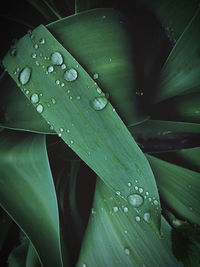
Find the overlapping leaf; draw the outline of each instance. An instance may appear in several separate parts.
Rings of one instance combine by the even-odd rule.
[[[33,244],[39,256],[41,261],[44,266],[62,266],[60,246],[59,221],[57,203],[53,182],[47,159],[44,136],[33,134],[22,133],[13,131],[4,131],[1,133],[0,144],[0,167],[1,171],[0,184],[0,204],[23,230],[26,234]]]

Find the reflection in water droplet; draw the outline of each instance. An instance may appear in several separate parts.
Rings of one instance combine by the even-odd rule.
[[[143,218],[145,221],[149,223],[150,221],[150,213],[146,212],[148,213],[144,213]]]
[[[44,108],[43,107],[41,104],[38,104],[36,108],[37,112],[42,113]]]
[[[57,52],[54,52],[53,54],[52,52],[51,59],[52,64],[57,65],[61,65],[63,62],[63,55],[62,57],[61,53]]]
[[[35,93],[31,95],[31,103],[33,103],[34,104],[39,102],[39,98],[38,94]]]
[[[78,76],[78,74],[76,70],[72,68],[70,69],[66,71],[65,70],[64,77],[65,80],[70,82],[76,80]]]
[[[138,194],[132,194],[128,196],[128,202],[133,206],[138,208],[139,207],[143,204],[144,200],[142,196]]]
[[[140,222],[140,220],[141,220],[139,216],[136,216],[135,220],[138,222]]]
[[[31,68],[27,67],[26,67],[20,72],[19,76],[19,80],[22,85],[24,85],[28,83],[30,79],[31,73],[32,72]]]
[[[92,107],[96,110],[101,110],[105,108],[108,102],[107,98],[105,97],[97,97],[93,100],[92,105]]]

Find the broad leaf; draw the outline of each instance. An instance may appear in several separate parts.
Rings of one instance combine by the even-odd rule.
[[[118,266],[147,266],[151,267],[160,266],[181,266],[172,254],[171,247],[170,234],[171,228],[163,218],[161,230],[163,235],[161,239],[153,232],[149,224],[151,217],[151,212],[147,209],[144,213],[139,216],[135,211],[132,206],[127,204],[123,199],[116,195],[99,179],[97,182],[94,201],[89,223],[80,254],[79,260],[76,266],[93,266],[98,267],[107,266],[111,267]],[[146,195],[146,200],[153,204],[153,199],[151,195]]]
[[[124,199],[129,200],[129,196],[135,194],[140,194],[139,198],[142,199],[146,191],[156,198],[156,205],[152,205],[147,201],[140,207],[134,204],[139,215],[147,206],[151,213],[152,218],[151,222],[156,231],[159,229],[160,217],[159,198],[154,178],[148,162],[117,113],[100,88],[76,60],[51,34],[45,27],[41,25],[32,32],[33,39],[28,35],[24,36],[18,43],[16,47],[16,56],[12,56],[12,50],[4,59],[4,64],[7,68],[9,73],[46,121],[48,121],[58,134],[78,155],[85,162],[116,192]],[[103,15],[108,17],[105,23],[116,25],[117,30],[120,24],[118,20],[118,14],[111,10],[95,10],[88,13],[85,19],[87,20],[94,16],[96,22],[104,20]],[[130,73],[123,70],[123,75],[130,77]],[[17,76],[13,72],[18,67],[20,70]],[[37,53],[37,59],[32,58],[32,55]],[[110,58],[114,60],[110,64],[116,64],[114,59]],[[104,66],[108,67],[108,63]]]
[[[39,256],[41,261],[44,266],[62,266],[60,247],[59,221],[56,195],[45,149],[45,140],[44,136],[33,134],[24,133],[12,131],[2,131],[0,138],[0,167],[1,171],[0,184],[0,204],[21,228],[26,234],[33,244]]]

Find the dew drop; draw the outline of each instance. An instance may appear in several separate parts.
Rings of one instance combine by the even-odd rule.
[[[72,140],[70,140],[70,143],[73,144],[75,142]]]
[[[134,190],[138,190],[138,186],[133,187],[136,189]]]
[[[36,53],[33,53],[32,56],[32,58],[36,59],[35,58],[37,57]]]
[[[22,85],[24,85],[28,83],[30,79],[32,70],[30,69],[32,68],[26,67],[20,72],[19,76],[19,80]]]
[[[97,88],[97,93],[101,94],[102,92],[103,91],[99,88]]]
[[[39,45],[38,47],[38,44],[34,44],[33,48],[34,47],[36,49],[38,49]]]
[[[145,221],[149,223],[150,221],[150,213],[146,212],[145,214],[144,212],[143,218]]]
[[[43,107],[41,104],[38,104],[36,108],[36,109],[38,113],[42,113],[44,108]]]
[[[65,85],[62,81],[61,86],[61,87],[65,87],[63,86]]]
[[[50,129],[50,130],[54,130],[54,128],[51,124]]]
[[[79,99],[82,97],[78,96],[76,98],[77,100],[81,100]]]
[[[135,220],[138,222],[140,222],[140,220],[141,220],[139,216],[136,216]]]
[[[114,206],[116,207],[113,207],[113,211],[116,212],[119,210],[118,207]]]
[[[39,98],[38,94],[34,93],[33,95],[32,93],[30,100],[31,98],[31,103],[35,104],[39,102]]]
[[[148,190],[146,193],[147,197],[149,194]]]
[[[139,188],[139,192],[142,193],[143,193],[143,189],[141,188]]]
[[[70,69],[66,71],[65,70],[64,77],[65,80],[70,82],[76,80],[78,76],[78,74],[76,70],[72,68]]]
[[[51,100],[52,104],[56,104],[56,101],[53,97]]]
[[[38,67],[40,65],[38,61],[35,61],[35,63]]]
[[[125,248],[124,251],[126,255],[130,255],[130,250],[127,248]]]
[[[58,85],[61,83],[59,82],[61,81],[57,80],[54,82]]]
[[[61,133],[59,133],[58,136],[61,137]]]
[[[156,200],[153,201],[154,205],[158,205],[158,201]]]
[[[83,265],[82,263],[82,267],[86,267],[86,266],[85,262]]]
[[[98,73],[94,73],[93,75],[93,79],[98,79],[99,76]]]
[[[61,66],[62,71],[63,70],[66,69],[66,65],[63,63]]]
[[[39,44],[45,44],[45,39],[43,38],[41,38],[39,42],[41,43]]]
[[[138,194],[132,194],[128,196],[128,202],[133,206],[137,208],[143,205],[144,200],[142,196]]]
[[[124,209],[123,209],[126,214],[128,211],[128,207],[124,207]]]
[[[128,187],[131,187],[132,184],[129,182],[128,183]]]
[[[65,130],[62,128],[60,128],[60,132],[63,132]]]
[[[9,53],[11,56],[16,56],[17,54],[17,49],[16,48],[12,48]]]
[[[121,194],[120,191],[116,191],[116,194],[119,195]]]
[[[51,60],[52,64],[57,65],[61,65],[63,62],[63,55],[62,57],[61,53],[57,52],[55,52],[51,54]]]
[[[105,97],[96,97],[92,102],[92,107],[96,110],[101,110],[105,108],[108,102],[107,98]]]
[[[50,66],[47,67],[48,74],[49,73],[50,73],[54,71],[54,67],[50,65]]]

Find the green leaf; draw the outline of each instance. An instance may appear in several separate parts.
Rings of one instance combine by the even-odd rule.
[[[177,121],[183,121],[187,122],[200,123],[200,105],[199,107],[200,99],[200,93],[192,93],[194,94],[189,94],[181,96],[178,96],[168,100],[162,102],[154,106],[152,114],[154,119],[159,119]]]
[[[34,248],[34,246],[30,243],[32,242],[29,242],[27,254],[26,261],[26,267],[39,267],[41,266],[39,261],[37,253]]]
[[[145,152],[151,152],[170,151],[190,147],[194,147],[200,144],[200,125],[195,123],[190,123],[176,122],[168,121],[150,120],[141,124],[129,127],[129,130],[132,134],[137,142]]]
[[[148,162],[115,110],[97,84],[88,74],[76,60],[51,34],[45,27],[41,25],[33,31],[34,40],[28,35],[24,36],[17,44],[17,54],[13,59],[13,55],[7,54],[3,61],[9,73],[25,94],[33,103],[37,110],[54,128],[57,133],[78,155],[92,169],[116,192],[123,198],[127,200],[128,196],[135,192],[134,186],[137,186],[141,192],[149,191],[150,194],[154,196],[158,203],[157,208],[145,202],[144,208],[149,207],[152,217],[152,225],[156,231],[159,229],[160,218],[159,209],[159,198],[154,178]],[[97,22],[105,19],[101,17],[106,14],[111,25],[121,25],[117,19],[119,15],[112,10],[96,10],[88,13],[88,17],[93,16]],[[30,56],[34,53],[40,53],[44,56],[39,58],[37,62]],[[14,75],[13,71],[18,66],[20,69],[19,75]],[[46,72],[50,65],[55,71],[48,73]],[[131,77],[130,72],[123,71],[127,77]],[[60,65],[65,63],[67,67],[63,70]],[[40,40],[45,40],[45,43],[40,44]],[[140,208],[136,208],[139,214]],[[36,98],[42,94],[42,97]],[[86,15],[85,19],[89,20]],[[26,94],[26,90],[30,93]]]
[[[155,176],[156,181],[161,197],[167,206],[175,212],[176,214],[189,221],[200,225],[200,212],[199,208],[200,202],[200,173],[195,172],[167,162],[154,157],[149,155],[146,155],[150,163]]]
[[[46,153],[44,136],[33,134],[24,133],[12,131],[4,131],[1,133],[0,144],[0,167],[1,171],[0,184],[0,205],[4,208],[17,224],[21,227],[33,244],[39,256],[41,261],[44,266],[62,266],[60,250],[59,221],[56,195]]]
[[[88,226],[82,246],[77,266],[93,266],[97,267],[106,266],[112,267],[117,266],[147,266],[151,267],[158,266],[179,266],[179,264],[173,255],[171,249],[171,245],[170,236],[171,228],[163,218],[161,230],[163,235],[162,239],[159,239],[148,223],[143,218],[149,218],[145,213],[141,213],[140,218],[131,205],[128,205],[125,201],[115,194],[98,178],[97,182],[94,201]],[[152,195],[146,195],[146,201],[150,202],[148,199]],[[148,209],[144,212],[148,213]]]
[[[29,243],[25,242],[23,243],[17,247],[13,249],[8,258],[8,267],[22,267],[26,266],[26,257],[28,248],[28,244]]]
[[[0,210],[0,230],[1,228],[0,235],[0,251],[1,251],[8,234],[13,222],[9,216],[4,212],[2,211],[4,210]]]
[[[155,96],[154,102],[158,102],[169,98],[174,96],[179,95],[190,92],[199,91],[200,80],[199,76],[200,68],[199,54],[200,44],[199,34],[200,16],[199,9],[198,9],[180,37],[169,56],[163,67],[161,71],[161,76],[160,81],[157,92]]]
[[[55,133],[50,128],[46,121],[41,117],[28,100],[18,88],[15,82],[10,78],[8,74],[6,74],[1,77],[0,84],[1,88],[0,93],[1,97],[0,98],[0,126],[11,129],[28,131],[42,133]]]

